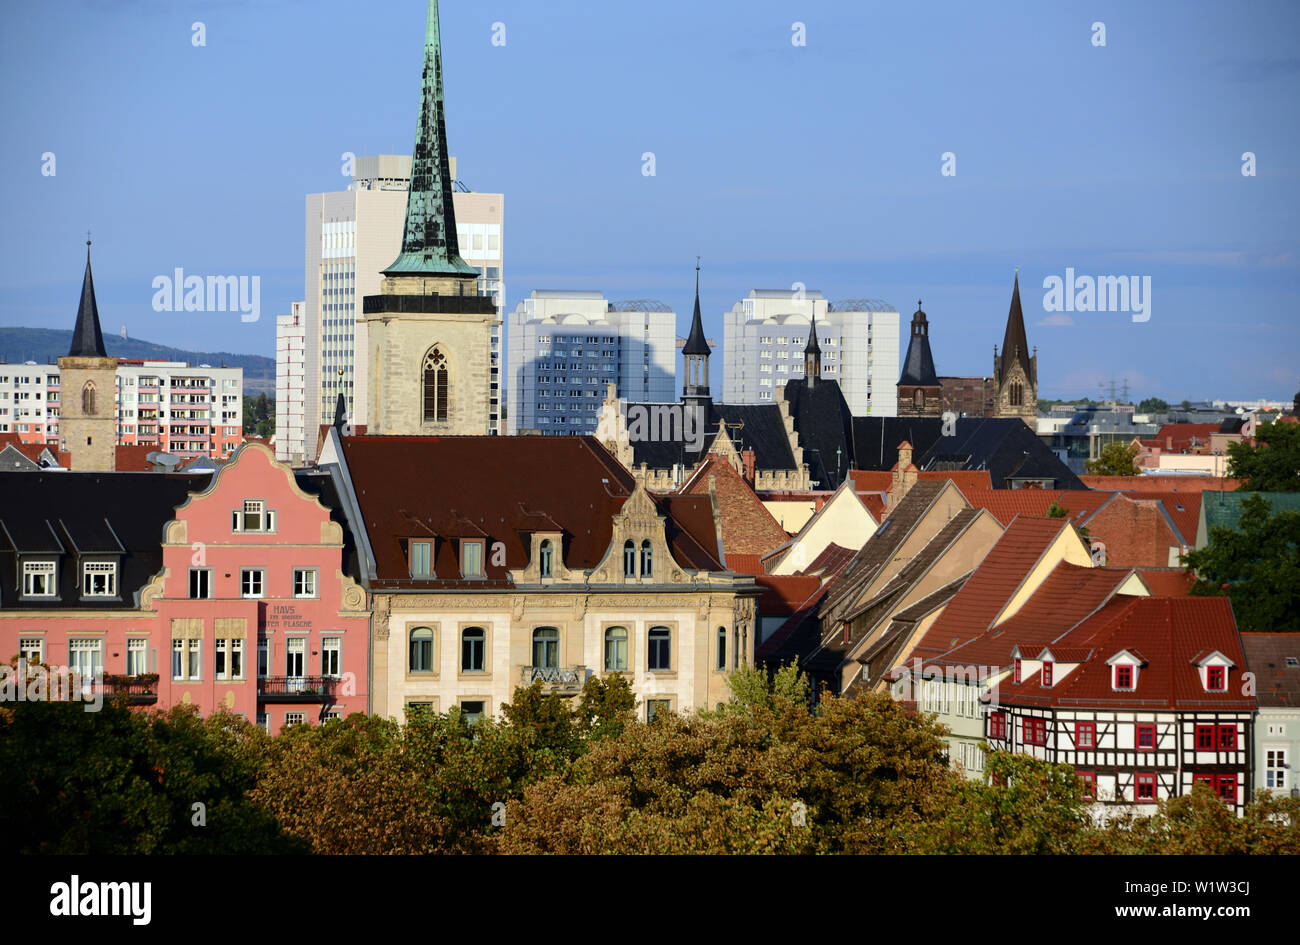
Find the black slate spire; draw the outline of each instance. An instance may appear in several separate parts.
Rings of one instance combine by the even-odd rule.
[[[1035,380],[1034,374],[1031,370],[1030,357],[1019,292],[1017,271],[1013,287],[1013,293],[1000,358],[1000,378],[1006,378],[1013,364],[1020,363],[1025,377],[1031,381]]]
[[[707,342],[702,326],[699,296],[699,277],[700,267],[697,259],[694,309],[690,331],[683,350],[683,355],[702,355],[708,357],[711,353],[711,348]]]
[[[805,355],[814,354],[820,354],[821,352],[816,333],[815,318],[815,312],[814,314],[810,332],[806,346],[804,351]]]
[[[939,387],[940,383],[935,370],[928,338],[928,321],[918,299],[918,309],[913,315],[910,339],[904,363],[903,371],[898,385],[929,387]]]
[[[70,349],[68,353],[68,357],[107,357],[98,316],[96,300],[94,292],[89,248],[92,242],[87,239],[87,259],[80,301]]]

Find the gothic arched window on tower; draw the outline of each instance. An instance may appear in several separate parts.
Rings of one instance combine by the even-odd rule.
[[[916,389],[914,392],[914,405],[917,410],[924,409],[925,404],[924,401],[924,391],[920,389]]]
[[[1021,406],[1023,403],[1023,393],[1021,384],[1017,381],[1010,386],[1009,402],[1011,406]]]
[[[445,356],[436,346],[427,353],[423,365],[423,421],[427,423],[432,422],[445,422],[448,417],[448,369]]]
[[[87,381],[82,390],[82,412],[84,416],[94,416],[96,408],[96,390],[93,382]]]

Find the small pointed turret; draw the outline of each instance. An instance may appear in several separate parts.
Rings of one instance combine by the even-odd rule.
[[[809,335],[804,351],[805,357],[805,381],[810,387],[820,377],[821,365],[821,351],[817,337],[815,319],[815,302],[814,305],[814,313]]]
[[[705,337],[702,322],[699,296],[700,264],[697,256],[695,297],[691,328],[683,349],[685,376],[683,392],[684,400],[702,405],[706,409],[711,400],[708,375],[709,358],[711,354],[711,348]]]

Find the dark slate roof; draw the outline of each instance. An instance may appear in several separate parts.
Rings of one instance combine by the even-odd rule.
[[[389,589],[499,589],[513,586],[506,571],[525,567],[531,552],[530,533],[541,530],[562,532],[562,561],[570,570],[591,570],[603,559],[612,538],[613,520],[635,488],[635,479],[593,437],[479,436],[363,436],[341,438],[343,455],[375,560],[374,587]],[[724,571],[709,496],[649,496],[665,519],[666,539],[675,559],[683,568]],[[499,564],[496,554],[484,553],[485,579],[461,579],[455,538],[479,538],[505,546],[505,564]],[[426,537],[433,542],[433,580],[411,580],[404,544],[409,539]]]
[[[1013,287],[1013,291],[1000,359],[1000,369],[1001,377],[1005,378],[1011,366],[1019,361],[1028,379],[1035,380],[1029,361],[1030,353],[1028,345],[1020,299],[1017,273]]]
[[[120,600],[95,601],[95,608],[128,609],[136,607],[135,595],[162,567],[161,545],[165,524],[173,518],[175,508],[209,484],[210,476],[140,473],[0,472],[0,609],[55,610],[82,608],[78,553],[107,555],[120,562],[118,582]],[[21,601],[21,559],[28,554],[57,558],[58,598],[39,601]]]
[[[836,380],[818,379],[810,386],[806,380],[790,381],[785,387],[785,395],[812,478],[818,484],[816,488],[826,490],[838,489],[853,464],[852,432],[853,416]]]
[[[913,316],[910,338],[899,385],[940,387],[940,383],[935,369],[928,338],[928,326],[925,314],[918,305],[918,310]]]
[[[101,331],[94,290],[88,242],[87,258],[81,295],[71,344],[68,355],[72,357],[107,357]]]
[[[692,321],[688,337],[683,350],[683,355],[702,355],[707,356],[711,354],[711,349],[706,340],[702,326],[699,296],[698,271],[697,266],[697,281]]]
[[[862,469],[888,470],[898,462],[898,444],[905,440],[913,445],[913,462],[922,470],[988,470],[994,488],[1010,488],[1015,480],[1048,479],[1056,489],[1086,489],[1085,485],[1023,421],[1017,418],[957,418],[954,436],[942,437],[942,418],[899,418],[855,417],[853,421],[856,465]]]
[[[342,526],[344,539],[341,568],[345,574],[358,581],[363,578],[356,539],[346,514],[339,487],[334,477],[335,466],[333,470],[299,470],[294,472],[295,481],[299,488],[318,499],[330,512],[330,518]]]
[[[1244,632],[1240,634],[1248,669],[1256,675],[1256,697],[1261,707],[1300,707],[1300,633],[1254,633]]]
[[[757,469],[794,469],[794,457],[778,407],[774,404],[755,404],[727,405],[714,402],[708,404],[707,418],[699,452],[689,452],[685,440],[639,440],[632,443],[634,464],[646,463],[650,469],[670,469],[675,463],[690,468],[705,458],[716,436],[720,419],[726,419],[728,435],[738,451],[754,449]],[[673,404],[649,404],[645,406],[677,407]]]

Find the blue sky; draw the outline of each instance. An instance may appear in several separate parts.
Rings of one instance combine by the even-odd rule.
[[[506,194],[506,295],[511,304],[535,288],[596,288],[614,299],[657,297],[676,308],[685,335],[697,253],[702,256],[706,331],[721,342],[723,311],[751,288],[786,288],[798,280],[832,298],[883,297],[908,317],[923,298],[940,374],[988,373],[1005,322],[1014,267],[1019,266],[1030,342],[1039,346],[1040,396],[1096,396],[1098,381],[1127,377],[1137,396],[1289,398],[1300,385],[1300,157],[1295,104],[1300,98],[1300,4],[1090,3],[656,2],[442,0],[449,144],[472,188]],[[4,227],[0,228],[0,324],[71,328],[82,271],[85,230],[93,229],[96,287],[104,329],[182,347],[274,354],[274,317],[303,295],[304,195],[342,188],[340,154],[409,153],[416,120],[425,2],[52,0],[8,7],[0,45]],[[154,313],[151,280],[178,267],[195,274],[260,275],[262,320],[249,324],[230,313]],[[1051,315],[1043,309],[1043,280],[1072,268],[1080,275],[1149,275],[1153,289],[1150,321],[1108,311]],[[192,22],[205,23],[207,46],[191,45]],[[1241,174],[1244,151],[1256,154],[1256,177]],[[642,176],[643,152],[655,152],[656,176]],[[943,153],[955,153],[956,176],[941,175]],[[791,44],[793,23],[805,23],[806,46]],[[1106,46],[1091,44],[1095,21],[1105,23]],[[44,153],[54,152],[56,175],[41,174]],[[505,46],[491,44],[495,22],[505,23]]]

